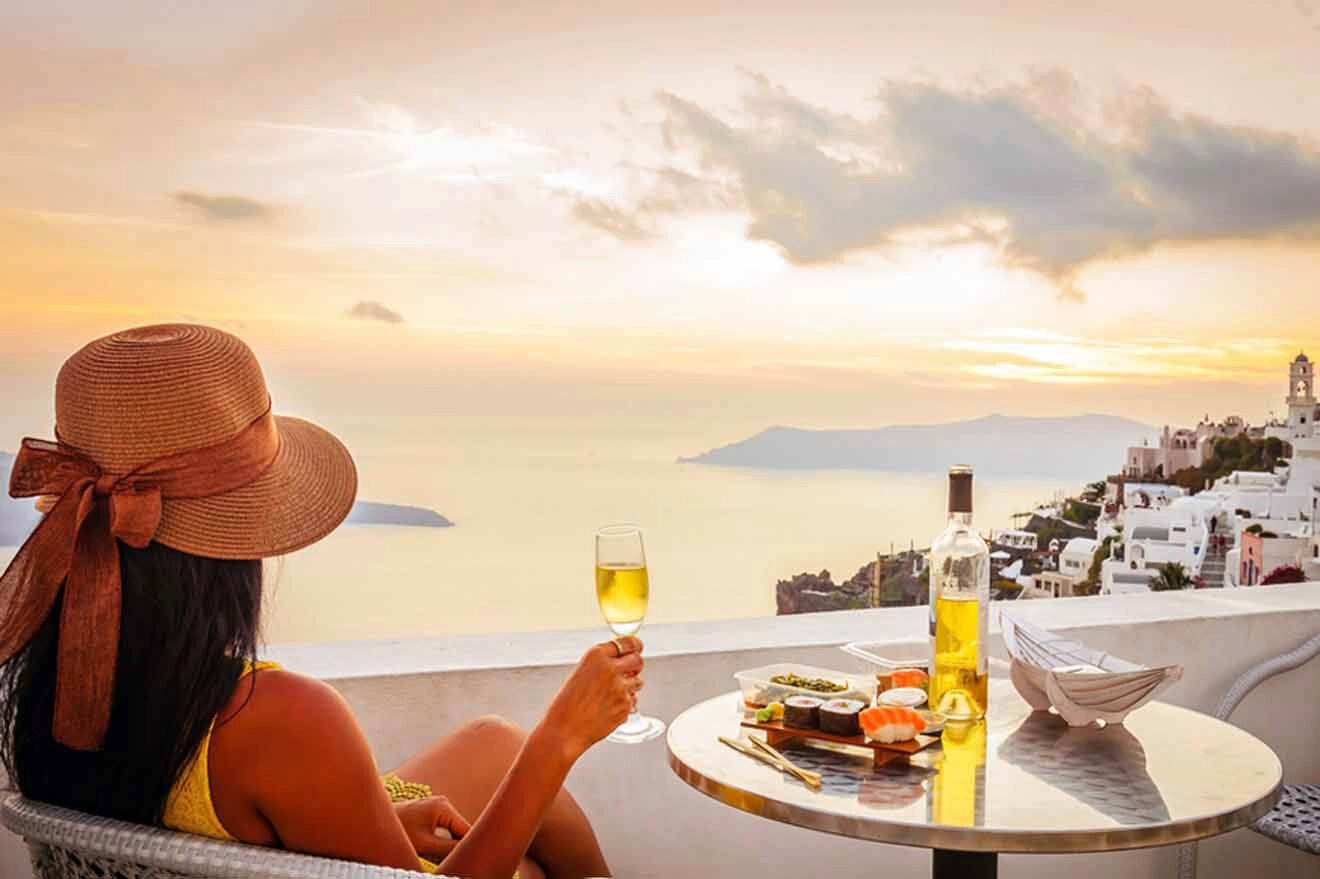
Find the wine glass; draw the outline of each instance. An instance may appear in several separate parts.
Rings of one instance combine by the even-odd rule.
[[[596,531],[596,596],[602,615],[616,637],[636,634],[641,628],[648,607],[649,583],[641,530],[635,525],[610,525]],[[664,723],[656,718],[644,716],[634,710],[625,722],[607,737],[609,741],[632,744],[647,741],[661,734],[665,728]]]

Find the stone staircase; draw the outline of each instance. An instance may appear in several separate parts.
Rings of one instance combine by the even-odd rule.
[[[1225,587],[1226,565],[1226,552],[1233,548],[1234,536],[1230,529],[1223,527],[1222,522],[1217,528],[1213,535],[1227,538],[1221,548],[1210,550],[1202,564],[1200,575],[1206,584],[1207,588],[1221,588]]]

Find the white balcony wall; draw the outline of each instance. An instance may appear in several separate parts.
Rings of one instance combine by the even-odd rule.
[[[875,876],[928,876],[929,852],[815,834],[741,813],[703,796],[679,781],[667,767],[663,739],[638,746],[599,745],[574,770],[569,784],[594,821],[617,876],[641,879],[684,877],[759,879],[767,874],[869,879]],[[384,770],[476,714],[496,712],[523,724],[533,724],[581,650],[604,635],[603,630],[282,647],[270,650],[271,657],[297,670],[329,680],[349,699],[363,724]],[[1238,674],[1256,662],[1278,655],[1320,630],[1320,583],[1297,586],[1062,599],[1014,606],[1013,611],[1038,624],[1062,630],[1117,655],[1148,663],[1181,662],[1187,667],[1183,680],[1166,694],[1170,702],[1210,711]],[[696,701],[733,689],[733,672],[777,659],[853,669],[836,645],[849,640],[906,641],[921,639],[928,623],[924,607],[653,627],[645,632],[649,657],[643,707],[668,719]],[[1320,781],[1320,700],[1320,661],[1263,685],[1242,706],[1233,720],[1277,749],[1289,781]],[[1112,854],[1004,857],[1000,875],[1036,879],[1066,875],[1073,879],[1168,879],[1176,874],[1175,848]],[[1210,879],[1250,876],[1320,879],[1320,862],[1244,830],[1203,844],[1200,876]],[[21,847],[7,835],[0,847],[0,876],[26,876]]]

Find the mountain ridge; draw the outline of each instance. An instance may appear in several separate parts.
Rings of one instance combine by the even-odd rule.
[[[1119,469],[1125,448],[1156,436],[1157,428],[1119,416],[1095,413],[1075,416],[1012,416],[993,414],[973,419],[937,424],[902,424],[876,428],[819,429],[774,425],[747,438],[677,460],[684,464],[778,470],[854,469],[858,470],[939,471],[954,463],[967,463],[983,471],[1000,475],[1101,477]]]

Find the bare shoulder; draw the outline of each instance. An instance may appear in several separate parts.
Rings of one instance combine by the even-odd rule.
[[[334,688],[319,680],[280,669],[262,669],[241,681],[223,716],[231,718],[217,727],[211,743],[211,790],[218,818],[232,834],[244,842],[281,845],[294,850],[397,866],[416,861],[381,784],[368,743],[347,702]]]
[[[241,680],[229,702],[221,713],[221,725],[236,723],[262,725],[269,723],[284,728],[308,724],[315,726],[352,716],[346,701],[333,687],[320,680],[279,668],[258,669]]]
[[[277,757],[284,751],[306,747],[310,736],[320,746],[332,746],[335,739],[344,736],[356,739],[360,734],[349,705],[334,688],[322,681],[282,669],[262,669],[241,679],[224,710],[220,711],[213,739],[213,745],[222,745],[227,740],[236,744],[261,743],[261,755]]]

